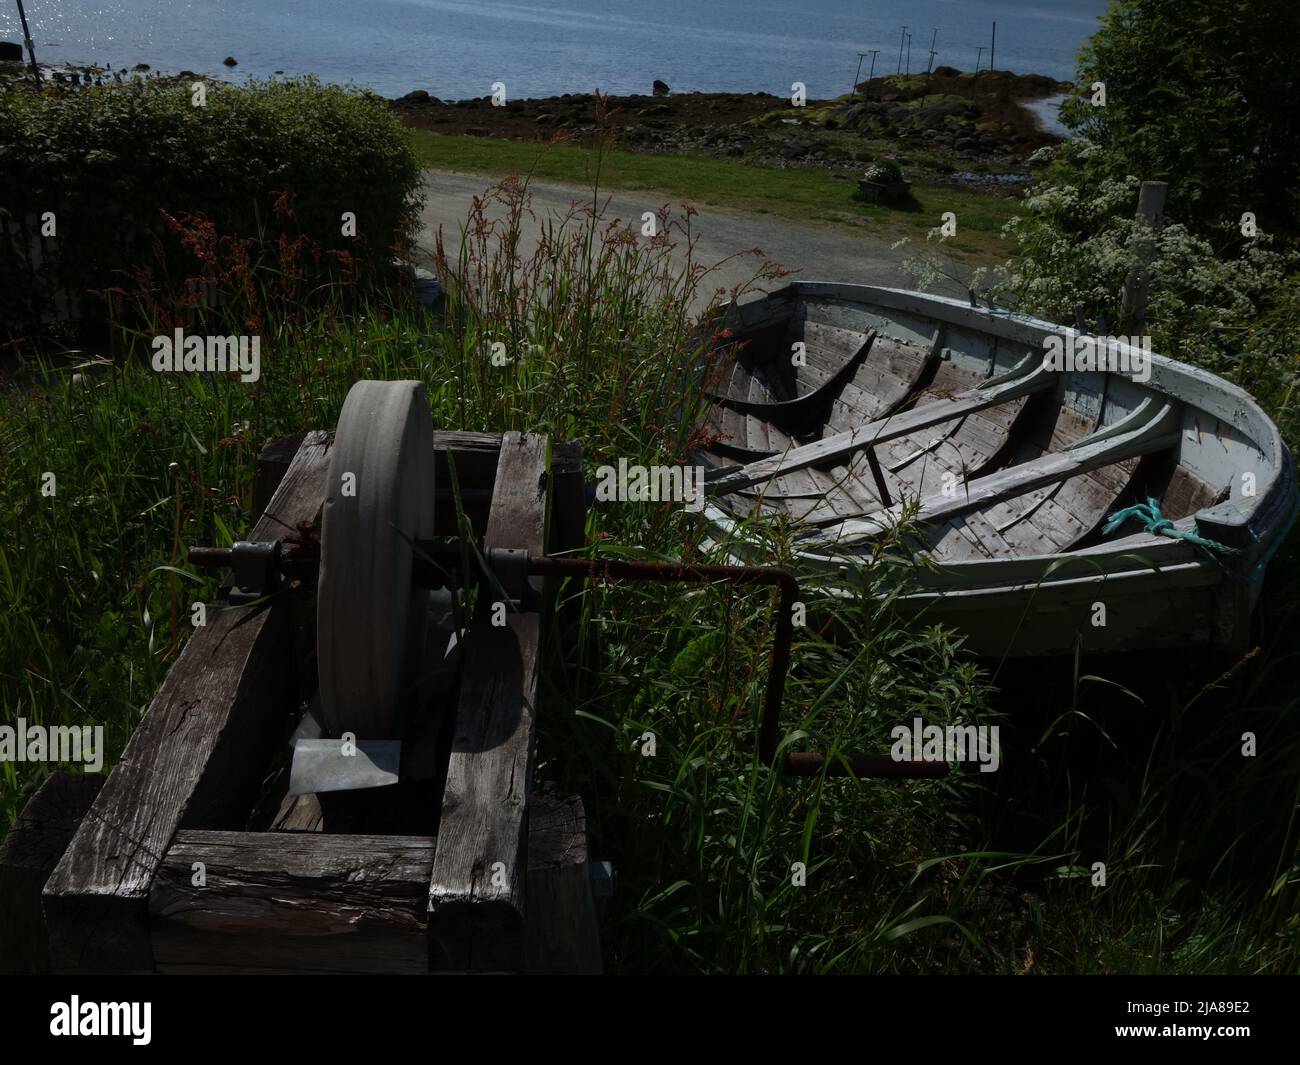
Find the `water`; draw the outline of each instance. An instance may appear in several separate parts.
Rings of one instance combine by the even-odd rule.
[[[861,50],[880,49],[875,73],[896,71],[903,23],[911,28],[911,70],[925,70],[932,31],[938,27],[936,64],[972,71],[982,44],[987,67],[991,23],[997,21],[996,67],[1069,79],[1081,44],[1094,32],[1106,0],[531,0],[116,0],[24,0],[41,62],[130,66],[143,62],[163,71],[190,70],[236,81],[247,75],[315,73],[328,82],[364,84],[389,97],[422,88],[445,100],[488,95],[495,81],[503,81],[510,97],[538,97],[570,92],[648,93],[656,77],[678,91],[766,91],[788,96],[792,81],[803,81],[812,99],[849,92]],[[0,39],[22,41],[15,5],[0,3]],[[239,60],[233,71],[220,64],[228,54]]]

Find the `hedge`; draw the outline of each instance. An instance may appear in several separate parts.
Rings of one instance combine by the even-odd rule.
[[[104,303],[86,294],[116,288],[132,295],[177,267],[166,259],[187,240],[185,226],[197,224],[211,237],[260,262],[291,240],[306,273],[326,273],[345,263],[350,277],[363,280],[387,270],[395,253],[405,251],[418,223],[419,166],[400,125],[381,98],[363,91],[324,85],[311,78],[249,82],[241,87],[205,82],[206,102],[197,107],[190,82],[153,80],[96,88],[51,86],[40,92],[0,93],[0,334],[18,335],[54,318],[103,316]],[[343,212],[355,214],[356,236],[344,235]],[[39,236],[47,212],[53,212],[54,236]]]

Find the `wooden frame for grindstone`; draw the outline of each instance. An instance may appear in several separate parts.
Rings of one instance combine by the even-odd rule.
[[[292,595],[259,606],[209,611],[208,624],[193,633],[115,768],[99,789],[77,789],[90,804],[38,897],[35,890],[73,824],[60,820],[56,839],[29,839],[0,853],[0,904],[17,898],[44,919],[50,969],[75,972],[255,972],[600,971],[600,959],[581,799],[531,794],[539,614],[512,612],[505,626],[491,626],[490,604],[482,603],[468,633],[454,741],[437,837],[241,831],[304,692],[297,670],[283,667],[299,657],[299,627]],[[466,510],[482,522],[485,546],[567,550],[582,545],[585,524],[580,450],[531,434],[436,433],[438,468],[454,462]],[[318,533],[331,436],[312,432],[268,444],[254,482],[258,519],[249,539],[310,539]],[[38,793],[31,806],[50,806],[55,796]],[[46,785],[68,790],[61,776]]]

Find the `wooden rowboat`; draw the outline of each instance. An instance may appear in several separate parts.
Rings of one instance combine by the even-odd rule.
[[[731,552],[751,560],[760,549],[754,519],[783,519],[797,523],[796,550],[811,569],[828,572],[837,591],[848,595],[881,536],[905,520],[920,564],[899,603],[901,610],[957,628],[977,654],[1013,657],[1210,645],[1232,651],[1245,645],[1265,566],[1283,540],[1296,511],[1295,465],[1276,428],[1247,393],[1211,373],[1145,352],[1138,344],[1107,342],[1050,323],[909,291],[845,284],[795,283],[753,303],[727,306],[717,327],[718,364],[705,391],[710,401],[697,460],[705,466],[706,514]]]

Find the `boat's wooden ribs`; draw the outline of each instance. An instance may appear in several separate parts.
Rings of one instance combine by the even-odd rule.
[[[706,478],[706,491],[711,495],[723,495],[766,482],[780,475],[845,458],[870,446],[879,446],[972,413],[989,411],[984,420],[1009,427],[1018,408],[1009,408],[1003,415],[991,410],[1052,386],[1053,377],[1043,366],[1031,367],[1027,361],[1005,378],[997,379],[949,398],[937,397],[928,403],[863,424],[813,443],[743,465],[718,469]]]
[[[960,517],[968,519],[959,527],[976,538],[989,531],[998,532],[986,519],[975,519],[968,516],[1012,498],[1172,446],[1180,439],[1176,405],[1147,399],[1125,419],[1096,433],[1064,452],[1044,454],[1037,458],[970,481],[950,495],[941,493],[923,498],[915,517],[921,523],[945,523]],[[821,529],[805,538],[805,547],[820,543],[841,543],[876,537],[900,520],[905,506],[898,504]]]

